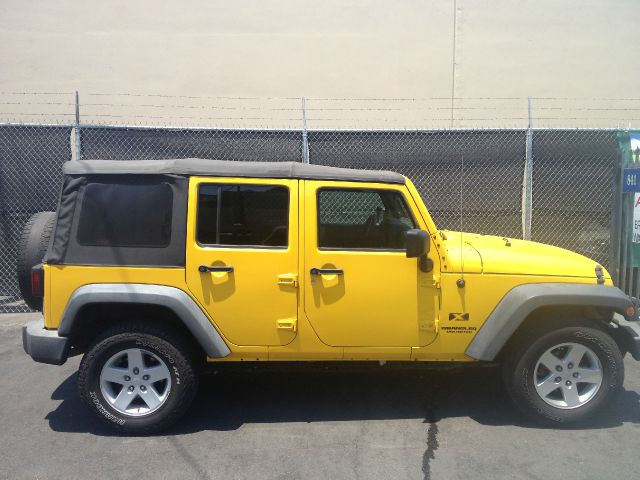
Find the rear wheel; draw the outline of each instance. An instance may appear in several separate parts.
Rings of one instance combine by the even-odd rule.
[[[506,387],[518,407],[531,416],[546,423],[557,424],[567,424],[586,420],[613,400],[622,387],[624,375],[624,368],[622,355],[615,341],[605,332],[591,326],[570,326],[549,332],[530,341],[524,341],[512,349],[510,357],[503,366]]]
[[[92,345],[83,358],[79,369],[78,386],[81,397],[97,417],[111,427],[119,431],[134,434],[153,433],[167,428],[177,421],[186,411],[194,398],[197,387],[197,379],[192,352],[188,343],[175,333],[144,325],[123,325],[107,332]]]

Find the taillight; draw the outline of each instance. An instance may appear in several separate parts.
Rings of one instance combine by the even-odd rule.
[[[44,269],[42,264],[39,264],[31,268],[31,292],[34,297],[44,297]]]

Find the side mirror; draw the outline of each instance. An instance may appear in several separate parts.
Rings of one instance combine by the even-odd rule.
[[[430,236],[426,231],[418,229],[411,229],[406,232],[406,258],[418,258],[427,254],[430,247]]]
[[[427,232],[419,229],[411,229],[406,232],[406,254],[407,258],[418,258],[419,262],[418,264],[421,271],[425,272],[429,272],[433,270],[433,262],[427,255],[430,248],[430,237]]]

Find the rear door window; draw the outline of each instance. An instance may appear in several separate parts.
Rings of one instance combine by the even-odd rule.
[[[258,185],[206,184],[200,186],[198,194],[198,212],[196,238],[201,245],[262,247],[281,248],[288,246],[289,188],[273,185]]]

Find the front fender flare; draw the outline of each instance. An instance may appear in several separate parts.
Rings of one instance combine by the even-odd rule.
[[[509,291],[498,304],[479,330],[464,353],[469,356],[478,360],[493,361],[512,335],[527,317],[534,311],[542,307],[551,306],[564,306],[605,307],[625,316],[627,307],[633,306],[632,300],[616,287],[599,285],[561,283],[522,284]]]
[[[157,305],[166,307],[173,311],[201,346],[206,354],[212,358],[226,357],[231,351],[217,330],[195,301],[184,291],[174,287],[148,284],[108,283],[86,285],[75,290],[68,302],[62,317],[58,330],[58,335],[67,337],[71,335],[81,309],[88,305],[104,303],[123,303]]]

